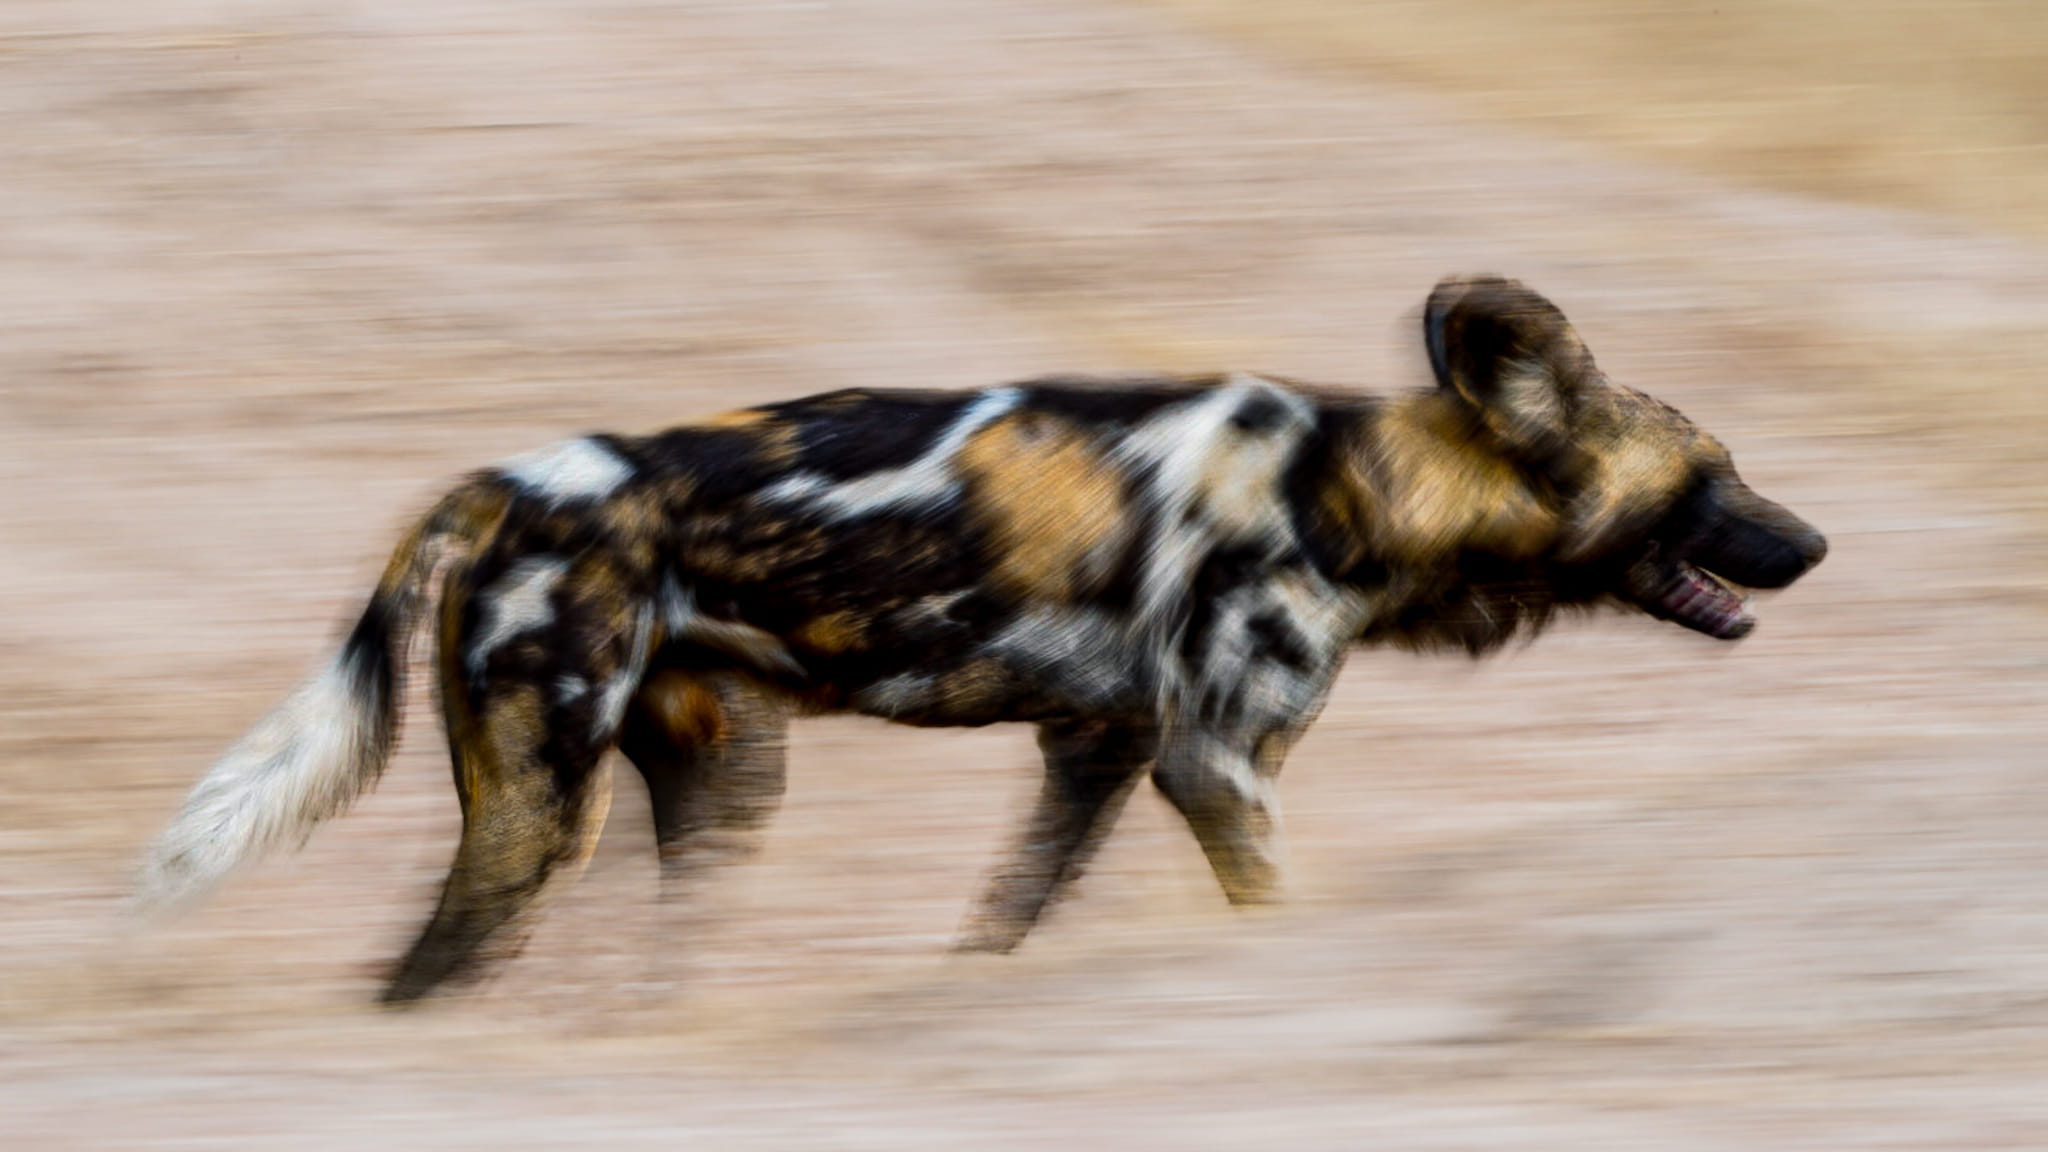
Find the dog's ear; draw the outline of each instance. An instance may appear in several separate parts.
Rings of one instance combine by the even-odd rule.
[[[1591,356],[1556,305],[1517,281],[1496,276],[1445,277],[1430,295],[1424,313],[1424,334],[1431,365],[1440,387],[1473,407],[1491,430],[1512,448],[1539,456],[1553,456],[1568,443],[1579,392],[1599,378]]]

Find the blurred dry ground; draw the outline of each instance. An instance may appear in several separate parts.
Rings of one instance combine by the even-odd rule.
[[[0,9],[0,784],[0,1145],[20,1147],[674,1147],[1303,1149],[2037,1147],[2048,1124],[2048,608],[2043,473],[2048,276],[2037,197],[2043,33],[2027,5],[1727,6],[1726,54],[1698,58],[1703,15],[1577,5],[1553,28],[1487,3],[1338,5],[1066,0],[628,3],[17,0]],[[252,871],[173,927],[137,934],[119,915],[131,861],[195,776],[330,643],[404,521],[459,470],[586,428],[649,429],[721,407],[846,385],[977,385],[1049,370],[1244,367],[1383,388],[1421,383],[1411,321],[1430,283],[1452,269],[1521,275],[1563,304],[1614,376],[1670,399],[1730,443],[1752,481],[1829,531],[1835,552],[1734,648],[1635,619],[1585,621],[1491,663],[1362,653],[1287,773],[1295,900],[1259,917],[1224,909],[1189,839],[1142,798],[1082,892],[1011,959],[945,957],[955,919],[1036,782],[1026,731],[914,732],[843,719],[798,728],[790,800],[764,851],[688,914],[656,910],[648,827],[628,773],[592,871],[557,902],[526,955],[481,994],[400,1016],[368,1009],[376,973],[421,919],[455,841],[456,809],[425,700],[381,791],[295,856]],[[1744,52],[1737,20],[1804,12],[1806,57]],[[1715,142],[1786,140],[1767,171]],[[1714,133],[1641,139],[1658,109]],[[1685,85],[1721,74],[1724,104]]]

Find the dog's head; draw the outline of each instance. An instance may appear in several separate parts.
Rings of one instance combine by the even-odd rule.
[[[1425,340],[1439,386],[1468,406],[1491,439],[1550,491],[1560,512],[1548,560],[1575,600],[1613,599],[1721,640],[1742,638],[1755,624],[1737,588],[1774,589],[1790,584],[1822,559],[1827,545],[1821,534],[1781,506],[1757,494],[1740,479],[1725,448],[1667,404],[1607,381],[1559,308],[1516,281],[1490,277],[1446,279],[1433,292],[1424,311]]]

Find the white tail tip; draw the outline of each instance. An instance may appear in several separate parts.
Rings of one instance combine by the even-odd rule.
[[[135,906],[145,914],[168,912],[198,899],[241,863],[285,842],[302,843],[317,823],[343,810],[374,780],[383,765],[377,700],[354,673],[345,651],[272,710],[232,747],[192,791],[178,816],[150,847],[143,862]]]

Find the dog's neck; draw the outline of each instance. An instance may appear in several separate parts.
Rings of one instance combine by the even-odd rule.
[[[1464,648],[1476,654],[1492,650],[1548,621],[1558,603],[1547,560],[1561,535],[1561,501],[1528,467],[1505,453],[1461,399],[1434,389],[1354,404],[1325,407],[1325,446],[1345,507],[1325,509],[1311,528],[1327,554],[1341,558],[1335,573],[1366,594],[1372,605],[1360,641],[1387,641],[1414,648]]]

